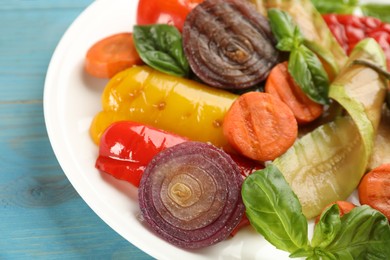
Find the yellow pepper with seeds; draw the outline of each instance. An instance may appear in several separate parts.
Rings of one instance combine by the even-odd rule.
[[[100,137],[106,128],[114,122],[124,120],[133,121],[153,126],[160,129],[183,136],[195,141],[209,142],[219,147],[228,148],[228,143],[222,132],[222,123],[225,114],[233,102],[238,96],[226,91],[209,87],[195,81],[165,74],[146,66],[134,66],[115,75],[107,84],[102,95],[102,102],[103,110],[94,117],[90,129],[90,133],[94,142],[98,145]]]

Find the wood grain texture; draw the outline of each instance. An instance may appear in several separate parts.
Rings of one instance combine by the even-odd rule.
[[[16,0],[10,1],[0,0],[0,138],[0,259],[150,259],[152,258],[129,243],[107,226],[83,201],[66,178],[55,157],[46,133],[43,114],[43,90],[46,71],[52,54],[63,33],[72,22],[92,0]]]

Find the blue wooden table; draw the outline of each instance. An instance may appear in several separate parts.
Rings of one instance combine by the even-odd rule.
[[[46,72],[52,54],[63,33],[75,18],[90,4],[93,0],[0,0],[0,138],[0,259],[115,259],[150,259],[151,257],[135,247],[112,230],[91,210],[73,188],[64,174],[54,155],[46,132],[43,111],[43,91]]]

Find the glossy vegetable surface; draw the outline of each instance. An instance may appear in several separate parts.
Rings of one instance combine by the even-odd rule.
[[[334,80],[330,89],[329,96],[341,104],[350,115],[359,129],[366,151],[366,162],[371,156],[374,144],[374,138],[380,122],[382,109],[384,102],[387,89],[387,80],[374,70],[368,67],[360,65],[353,65],[353,61],[358,60],[363,60],[375,64],[382,69],[386,69],[386,61],[381,48],[375,40],[371,39],[367,39],[360,42],[351,53],[346,65],[335,80]]]
[[[359,200],[361,204],[365,204],[370,206],[376,209],[381,212],[390,220],[390,164],[384,164],[373,169],[363,177],[360,183],[358,188],[359,196]]]
[[[134,65],[139,65],[143,63],[134,45],[132,33],[118,33],[102,39],[89,48],[85,58],[85,70],[92,76],[100,78],[111,78],[117,73]]]
[[[370,170],[375,168],[383,164],[390,163],[390,110],[385,107],[382,110],[381,121],[378,128],[372,157],[370,158],[370,162],[368,168]]]
[[[336,100],[346,109],[353,119],[342,117],[330,123],[321,126],[303,137],[283,155],[273,162],[284,175],[301,202],[304,214],[309,218],[317,216],[326,205],[338,200],[345,200],[357,186],[367,167],[369,159],[372,153],[375,132],[379,123],[386,87],[386,81],[371,69],[360,66],[351,66],[347,65],[333,83],[330,88],[330,96]],[[368,59],[385,67],[385,62],[382,51],[377,43],[373,39],[360,43],[354,50],[348,63],[357,58]]]
[[[181,31],[186,17],[190,11],[199,3],[203,2],[203,0],[143,0],[139,0],[137,11],[137,24],[141,25],[162,24],[166,24],[173,25]]]
[[[245,209],[241,197],[242,178],[238,167],[226,153],[212,145],[199,142],[185,142],[160,152],[147,167],[142,177],[139,189],[139,203],[143,218],[148,223],[150,228],[163,238],[173,244],[185,248],[199,248],[209,246],[227,238],[240,221]]]
[[[167,148],[189,140],[182,137],[148,126],[139,123],[128,121],[121,121],[112,124],[106,129],[101,138],[99,148],[99,154],[95,166],[100,170],[122,180],[128,181],[138,187],[144,170],[153,157],[159,152]]]
[[[193,71],[198,77],[211,86],[224,89],[245,89],[253,86],[265,79],[273,65],[277,63],[279,56],[278,52],[274,46],[275,42],[270,29],[268,22],[262,15],[257,12],[251,4],[245,1],[235,0],[206,0],[191,11],[186,20],[183,30],[183,43],[186,56]]]
[[[286,61],[275,66],[271,71],[267,79],[265,86],[265,92],[270,94],[284,102],[292,111],[296,119],[299,124],[305,124],[313,121],[322,115],[324,110],[322,105],[315,102],[310,99],[302,90],[296,83],[288,71],[288,64]]]
[[[238,96],[222,90],[214,89],[193,81],[161,73],[145,66],[131,68],[120,73],[110,80],[103,92],[102,101],[103,110],[95,116],[90,129],[93,140],[98,143],[102,133],[111,123],[121,120],[129,120],[143,123],[198,141],[210,142],[219,147],[227,147],[228,143],[222,132],[222,123],[225,114],[233,102]]]
[[[233,147],[242,154],[254,160],[261,161],[273,160],[282,154],[293,144],[297,137],[297,133],[298,129],[296,120],[292,112],[287,105],[278,99],[267,93],[253,92],[247,92],[239,97],[232,105],[225,116],[223,124],[223,133]]]
[[[275,166],[281,171],[293,190],[297,195],[302,206],[304,215],[309,219],[319,215],[325,206],[337,200],[346,200],[357,186],[366,168],[365,160],[366,156],[363,144],[359,133],[353,121],[348,118],[340,118],[335,121],[321,126],[301,138],[284,154],[274,161]]]
[[[369,37],[373,38],[380,44],[384,51],[387,59],[387,68],[390,72],[390,24],[382,22],[381,20],[371,17],[359,17],[354,15],[334,14],[327,14],[323,16],[330,29],[340,44],[349,55],[352,50],[357,43],[365,38]]]

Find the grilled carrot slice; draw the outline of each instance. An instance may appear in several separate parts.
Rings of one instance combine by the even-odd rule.
[[[390,220],[390,164],[383,164],[375,168],[365,175],[362,179],[358,187],[359,200],[361,204],[366,204],[377,210],[381,212]]]
[[[296,119],[299,124],[303,124],[311,122],[318,118],[322,114],[323,110],[323,105],[317,103],[311,100],[304,92],[296,83],[288,71],[288,62],[284,62],[278,64],[272,69],[266,82],[265,88],[265,92],[269,93],[284,102],[293,112]]]
[[[242,154],[254,160],[263,161],[272,160],[285,152],[294,142],[297,136],[297,122],[290,108],[280,100],[267,93],[253,92],[249,92],[240,96],[232,105],[225,116],[223,124],[223,132],[229,143],[238,151]]]
[[[110,78],[119,72],[134,65],[143,64],[134,45],[133,40],[132,33],[118,33],[103,39],[91,46],[86,55],[85,62],[85,70],[91,75],[100,78]]]

